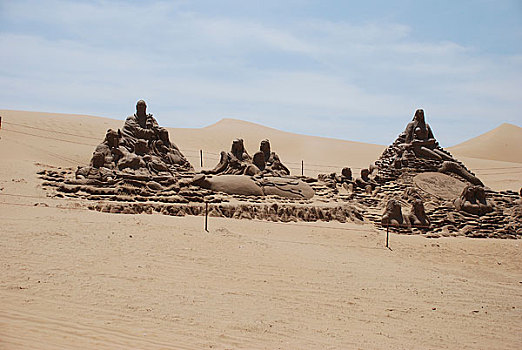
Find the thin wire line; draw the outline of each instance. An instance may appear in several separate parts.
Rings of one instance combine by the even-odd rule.
[[[57,131],[55,130],[40,128],[32,126],[21,124],[10,122],[4,122],[4,124],[13,125],[24,127],[32,129],[44,131],[52,133],[64,134],[65,135],[74,136],[91,139],[98,140],[100,139],[91,136],[87,136],[76,134],[64,132]]]
[[[97,145],[84,143],[81,142],[73,141],[62,139],[55,138],[46,136],[38,135],[25,132],[2,128],[2,130],[10,132],[22,134],[32,136],[41,138],[54,140],[58,141],[71,143],[76,144],[85,145],[94,147]]]

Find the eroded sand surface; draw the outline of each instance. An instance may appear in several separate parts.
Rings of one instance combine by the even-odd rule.
[[[72,162],[88,161],[93,146],[63,142],[78,139],[64,134],[54,139],[0,131],[0,209],[1,231],[0,258],[2,269],[0,277],[0,349],[119,348],[174,349],[375,348],[427,348],[518,349],[522,347],[520,324],[522,317],[522,252],[519,240],[472,239],[462,238],[427,239],[419,236],[391,235],[391,251],[384,247],[385,237],[368,225],[329,223],[309,223],[289,224],[210,218],[210,233],[203,231],[203,217],[174,217],[158,215],[115,215],[79,209],[72,200],[46,198],[35,173],[42,168],[37,163],[55,166],[73,166]],[[70,124],[61,124],[59,131],[96,137],[103,134],[108,126],[86,119],[78,127],[78,117],[70,117]],[[26,115],[21,121],[43,128],[52,121]],[[49,137],[53,135],[39,130],[29,131],[4,122],[5,128]],[[286,151],[273,145],[284,160]],[[519,174],[510,177],[515,184],[520,178]],[[183,149],[174,132],[172,138]]]

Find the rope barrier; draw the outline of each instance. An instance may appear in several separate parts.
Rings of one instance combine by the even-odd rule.
[[[32,148],[52,156],[58,159],[66,161],[71,163],[74,165],[89,165],[85,163],[77,160],[76,160],[60,155],[36,146],[27,144],[19,141],[20,140],[15,140],[14,142],[24,145],[24,146]]]
[[[492,175],[517,175],[517,173],[509,172],[498,172],[494,173],[478,173],[478,174],[483,176]]]
[[[95,147],[98,145],[84,143],[80,142],[71,141],[63,139],[61,139],[45,136],[28,133],[20,131],[10,130],[12,129],[6,129],[4,128],[1,130],[6,131],[21,134],[37,137],[47,139],[76,144],[83,145],[92,146],[90,147]]]
[[[4,124],[13,125],[19,126],[32,129],[44,131],[52,133],[54,133],[66,135],[79,137],[91,139],[99,141],[99,138],[95,137],[82,135],[64,132],[57,131],[55,130],[40,128],[32,126],[21,124],[10,122],[4,122]]]
[[[76,160],[60,155],[36,146],[27,144],[19,141],[20,140],[15,140],[14,142],[24,145],[24,146],[32,148],[52,156],[58,159],[63,160],[69,162],[74,165],[89,165],[85,163],[77,160]]]

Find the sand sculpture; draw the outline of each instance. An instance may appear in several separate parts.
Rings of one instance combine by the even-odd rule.
[[[231,152],[222,151],[219,163],[212,169],[203,171],[192,180],[192,184],[204,188],[231,194],[236,194],[258,196],[275,195],[286,198],[309,199],[313,197],[314,191],[308,184],[290,176],[290,171],[282,163],[278,155],[271,151],[269,140],[261,140],[260,149],[252,158],[246,150],[242,139],[235,139],[232,143]]]
[[[444,161],[438,170],[440,172],[448,174],[454,174],[471,183],[472,184],[480,186],[485,186],[480,179],[479,179],[460,164],[454,161]]]
[[[78,167],[76,174],[76,179],[85,179],[105,181],[110,181],[115,177],[114,170],[118,162],[123,156],[123,151],[120,147],[119,144],[121,137],[121,132],[108,129],[104,141],[96,147],[88,167]]]
[[[365,190],[368,193],[370,193],[378,187],[378,183],[369,177],[370,173],[369,169],[361,169],[360,176],[355,181],[356,186],[361,189]]]
[[[422,200],[419,198],[413,201],[410,211],[407,215],[407,220],[410,227],[415,227],[428,228],[430,225],[430,221],[425,211],[424,205]]]
[[[407,228],[421,228],[425,229],[429,227],[430,221],[426,213],[422,200],[418,198],[413,201],[411,207],[410,212],[405,215],[402,211],[402,207],[400,201],[395,199],[390,199],[386,205],[381,221],[382,226],[387,227],[389,226]]]
[[[240,175],[248,175],[253,176],[260,172],[259,169],[252,164],[252,157],[249,155],[244,146],[244,141],[240,139],[233,140],[230,152],[221,151],[220,156],[220,161],[213,169],[201,171],[206,174]]]
[[[438,144],[430,127],[424,119],[424,112],[420,109],[415,112],[414,118],[374,164],[370,166],[368,178],[379,184],[379,192],[373,196],[374,201],[355,193],[355,198],[365,202],[366,208],[364,215],[378,226],[396,225],[398,232],[414,232],[427,235],[431,237],[458,235],[464,235],[474,237],[516,237],[522,235],[522,223],[515,220],[512,208],[515,200],[515,193],[511,191],[495,192],[483,187],[482,181]],[[399,197],[412,205],[410,212],[404,216],[400,209]],[[426,225],[430,229],[422,230]],[[388,205],[383,208],[383,202]]]
[[[327,174],[318,174],[318,180],[324,183],[324,185],[332,189],[347,193],[352,193],[355,188],[355,181],[352,176],[351,168],[345,167],[341,169],[340,175],[334,172]],[[340,186],[339,190],[336,188]]]
[[[146,165],[154,171],[159,172],[167,170],[172,173],[179,171],[187,171],[194,170],[175,144],[170,141],[168,131],[164,128],[160,127],[154,117],[146,112],[147,104],[142,100],[138,100],[136,107],[136,113],[128,117],[125,122],[122,132],[122,143],[130,154],[134,153],[142,157]]]
[[[385,211],[384,211],[381,222],[383,226],[394,226],[398,227],[402,226],[406,226],[406,221],[403,215],[401,205],[399,201],[394,199],[390,199],[386,205]]]
[[[108,130],[102,143],[96,147],[88,167],[79,167],[77,171],[48,169],[38,172],[44,187],[54,196],[82,198],[92,201],[88,208],[111,213],[161,213],[167,215],[203,215],[206,202],[211,216],[279,221],[347,221],[372,223],[379,229],[390,227],[398,233],[422,234],[428,237],[451,236],[522,238],[522,195],[512,191],[495,192],[485,187],[475,175],[438,144],[429,125],[425,122],[423,110],[417,110],[413,119],[399,136],[372,165],[362,170],[360,176],[354,179],[350,167],[343,167],[340,173],[319,174],[317,178],[302,176],[290,176],[290,172],[271,148],[268,140],[262,140],[258,151],[251,157],[246,150],[243,139],[234,139],[230,152],[221,152],[220,162],[212,169],[196,174],[179,150],[170,140],[168,134],[146,110],[145,101],[137,101],[137,113],[127,119],[122,130]],[[403,206],[411,207],[406,213]]]
[[[414,115],[413,121],[408,124],[404,132],[405,136],[404,143],[400,145],[405,151],[414,153],[416,157],[431,159],[452,161],[453,158],[438,148],[438,143],[435,139],[430,126],[425,121],[424,113],[423,109],[417,109]]]
[[[220,161],[213,169],[201,171],[205,174],[242,175],[247,175],[252,176],[261,174],[271,176],[287,176],[291,173],[285,165],[281,162],[279,157],[276,153],[271,151],[270,142],[266,139],[261,142],[259,151],[255,153],[253,157],[249,155],[245,148],[243,139],[238,139],[233,140],[230,152],[221,151],[220,156]]]
[[[267,139],[261,141],[260,146],[260,151],[258,151],[262,153],[264,160],[264,165],[265,163],[264,169],[260,169],[264,174],[268,174],[272,176],[286,176],[290,175],[290,171],[281,161],[279,157],[275,152],[271,151],[270,141]]]
[[[430,171],[440,171],[446,173],[452,173],[464,178],[467,182],[472,179],[478,184],[479,179],[460,162],[438,144],[430,127],[425,121],[424,110],[418,109],[415,113],[412,121],[407,124],[405,131],[399,135],[392,145],[385,149],[382,155],[375,163],[379,179],[386,181],[394,180],[405,171],[421,172]]]
[[[164,128],[160,127],[152,115],[146,113],[146,102],[140,99],[136,106],[136,113],[126,119],[122,131],[109,129],[106,134],[104,141],[96,147],[89,165],[85,167],[79,167],[75,176],[79,180],[87,179],[105,181],[128,175],[147,177],[158,175],[172,175],[181,171],[192,171],[192,167],[179,150],[175,144],[170,141],[168,131]]]
[[[486,195],[483,187],[479,186],[469,185],[464,188],[464,189],[460,197],[455,200],[454,203],[457,210],[462,211],[468,212],[468,213],[481,216],[482,215],[492,212],[493,208],[491,204],[486,199]]]
[[[297,179],[277,177],[266,177],[260,176],[254,177],[242,175],[223,175],[210,177],[200,174],[195,177],[191,182],[195,185],[218,192],[222,192],[230,194],[235,194],[257,196],[266,196],[275,195],[286,198],[303,199],[311,199],[314,195],[313,189],[307,184]]]

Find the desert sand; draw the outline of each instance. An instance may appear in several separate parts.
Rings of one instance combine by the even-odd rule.
[[[159,215],[119,215],[89,211],[72,199],[47,198],[36,173],[44,167],[73,167],[88,163],[93,150],[108,128],[121,128],[123,121],[99,117],[0,110],[2,125],[0,132],[0,174],[1,264],[0,349],[122,348],[163,349],[291,349],[402,348],[521,349],[520,322],[522,318],[522,255],[519,240],[452,238],[428,239],[419,236],[391,235],[391,250],[385,248],[383,234],[370,225],[331,223],[283,223],[211,218],[208,233],[203,230],[203,217],[174,217]],[[204,153],[204,168],[214,167],[220,150],[229,150],[232,138],[243,137],[249,152],[254,153],[261,139],[269,138],[273,148],[294,173],[300,173],[300,161],[305,160],[305,175],[338,171],[345,165],[357,171],[377,158],[385,146],[292,134],[246,122],[227,119],[201,129],[170,129],[170,136],[198,171],[200,148]],[[498,129],[448,149],[494,190],[518,189],[522,186],[521,127],[503,124]]]

